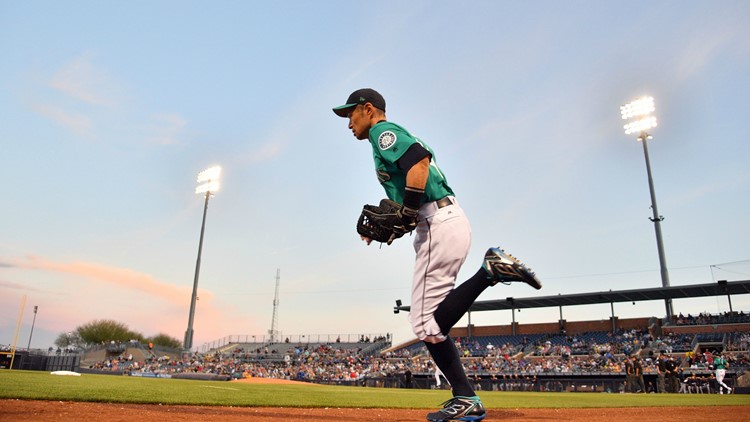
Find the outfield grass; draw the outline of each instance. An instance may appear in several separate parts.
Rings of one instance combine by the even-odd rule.
[[[59,376],[37,371],[0,370],[0,399],[19,399],[187,405],[227,406],[375,408],[431,408],[450,397],[448,391],[327,386],[311,384],[254,384],[250,383],[147,378],[103,375]],[[498,392],[479,392],[485,405],[490,408],[556,408],[613,407],[750,405],[750,395],[642,394]]]

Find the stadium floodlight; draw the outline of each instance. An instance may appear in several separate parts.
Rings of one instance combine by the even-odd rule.
[[[627,120],[636,117],[646,116],[649,115],[655,111],[654,98],[649,96],[650,97],[643,97],[623,106],[620,107],[621,111],[621,115],[623,120]]]
[[[221,174],[221,167],[215,166],[198,173],[197,181],[199,184],[196,190],[196,194],[204,194],[205,199],[197,259],[190,307],[188,324],[184,339],[184,350],[188,351],[192,348],[193,340],[193,326],[197,296],[197,292],[203,243],[205,228],[207,210],[209,198],[219,189],[219,178]]]
[[[664,250],[661,228],[660,224],[664,217],[658,214],[655,191],[649,158],[647,141],[653,138],[647,131],[657,126],[656,118],[651,114],[655,112],[654,97],[647,96],[638,99],[620,107],[622,120],[626,120],[635,119],[624,125],[625,134],[629,135],[634,133],[638,133],[637,140],[642,142],[644,153],[651,199],[653,216],[649,219],[654,223],[660,267],[662,287],[670,287],[669,277]],[[667,318],[671,319],[673,314],[672,309],[672,303],[671,299],[665,299],[665,303]]]
[[[649,117],[645,117],[635,121],[629,123],[624,126],[625,134],[640,133],[657,126],[656,117],[651,116]]]
[[[657,126],[656,117],[650,115],[655,111],[654,98],[649,96],[640,98],[630,103],[620,107],[622,120],[632,120],[624,126],[625,134],[629,135],[633,133],[640,133],[639,140],[643,137],[647,139],[651,139],[646,132],[647,130]]]
[[[220,186],[219,179],[221,172],[221,166],[215,166],[202,171],[198,174],[197,181],[199,184],[196,188],[196,194],[201,194],[209,192],[217,192]]]

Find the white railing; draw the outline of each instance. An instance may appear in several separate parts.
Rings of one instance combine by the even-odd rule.
[[[248,344],[260,346],[283,343],[290,344],[329,344],[344,343],[348,344],[361,343],[365,344],[377,342],[383,342],[390,341],[392,337],[390,333],[384,334],[379,333],[373,334],[370,333],[366,334],[302,334],[288,335],[278,334],[272,337],[276,340],[271,344],[272,335],[229,335],[198,346],[197,351],[204,353],[209,351],[218,349],[231,344]]]

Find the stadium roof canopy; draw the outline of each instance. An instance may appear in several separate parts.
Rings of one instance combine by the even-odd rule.
[[[478,301],[471,306],[469,312],[555,307],[626,302],[634,302],[658,300],[691,298],[743,294],[750,294],[750,280],[734,281],[729,282],[721,280],[715,283],[628,290],[587,293],[521,298],[510,297],[498,300]],[[402,306],[399,299],[393,312],[409,311],[410,306]]]

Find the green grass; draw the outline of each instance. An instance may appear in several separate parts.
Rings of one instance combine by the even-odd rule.
[[[0,370],[0,399],[15,399],[131,403],[185,405],[228,406],[304,407],[378,408],[410,408],[429,409],[449,398],[449,391],[393,389],[329,386],[309,384],[289,384],[275,385],[232,382],[161,379],[106,375],[58,376],[36,371]],[[679,407],[690,406],[750,405],[750,395],[719,395],[651,394],[645,395],[588,393],[479,392],[487,408],[555,408],[673,406]]]

